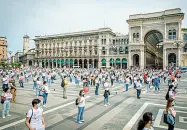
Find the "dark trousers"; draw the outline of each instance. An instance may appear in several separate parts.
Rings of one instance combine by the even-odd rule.
[[[139,98],[141,93],[141,89],[137,89],[137,98]]]
[[[3,84],[2,88],[4,92],[5,87],[6,88],[8,88],[8,84]]]
[[[96,85],[95,95],[98,95],[98,91],[99,87],[100,86]]]
[[[174,130],[174,125],[172,125],[168,124],[168,130]]]
[[[43,98],[43,104],[44,106],[47,102],[48,93],[45,93],[44,91]]]
[[[113,86],[113,79],[111,79],[111,86]]]
[[[19,81],[20,87],[25,87],[23,85],[23,81]]]

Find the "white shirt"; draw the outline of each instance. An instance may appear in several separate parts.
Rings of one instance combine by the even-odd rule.
[[[85,97],[81,97],[80,99],[80,103],[79,103],[78,107],[84,107],[85,105]]]
[[[109,86],[108,82],[105,82],[104,85],[105,90],[109,90]]]
[[[129,78],[126,78],[126,84],[129,84],[130,80]]]
[[[44,85],[43,88],[47,94],[48,92],[49,94],[49,87],[46,85]]]
[[[31,117],[32,114],[31,122],[30,123],[31,127],[35,129],[36,130],[44,130],[44,127],[42,123],[42,116],[43,110],[41,108],[35,109],[33,109],[33,108],[29,110],[26,117]]]

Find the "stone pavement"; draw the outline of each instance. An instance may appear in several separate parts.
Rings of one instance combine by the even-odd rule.
[[[99,96],[94,95],[95,87],[91,87],[89,92],[86,95],[86,107],[84,117],[85,122],[82,124],[78,124],[75,122],[77,114],[77,108],[75,105],[75,101],[78,96],[80,88],[77,88],[73,83],[69,83],[67,91],[68,99],[62,99],[62,89],[60,86],[61,79],[57,79],[50,89],[51,91],[48,98],[48,105],[44,110],[45,121],[47,125],[47,130],[106,130],[136,130],[137,124],[143,113],[149,111],[153,113],[155,118],[153,125],[155,130],[162,130],[167,129],[167,125],[163,123],[163,114],[165,110],[166,101],[165,99],[165,95],[168,88],[166,84],[162,84],[160,87],[162,92],[156,93],[153,91],[147,93],[144,87],[142,91],[141,99],[136,99],[136,90],[131,89],[127,92],[123,92],[125,85],[116,83],[111,89],[111,95],[109,99],[111,106],[104,107],[103,102],[103,93],[104,91],[100,85]],[[7,117],[4,119],[0,118],[0,129],[9,130],[27,130],[24,122],[26,113],[31,107],[32,99],[36,98],[35,93],[32,89],[32,82],[25,84],[25,88],[18,88],[16,100],[16,103],[11,103],[11,117]],[[176,98],[176,104],[175,108],[177,112],[176,125],[177,130],[187,130],[187,93],[185,92],[187,88],[187,82],[184,78],[179,84],[179,93]]]

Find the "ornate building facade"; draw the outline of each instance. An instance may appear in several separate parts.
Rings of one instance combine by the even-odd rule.
[[[182,65],[182,61],[181,56],[183,53],[184,49],[183,49],[185,42],[182,38],[182,21],[184,17],[184,13],[181,12],[181,9],[177,8],[178,9],[172,9],[159,12],[144,14],[130,15],[128,20],[126,21],[129,25],[129,64],[129,68],[136,67],[145,68],[156,67],[166,69],[171,66],[180,66]]]
[[[99,28],[101,29],[85,31],[69,33],[53,35],[41,36],[37,36],[34,38],[35,44],[35,48],[36,52],[35,57],[36,57],[35,61],[35,65],[37,66],[41,66],[45,68],[60,68],[65,66],[68,67],[93,68],[110,67],[110,66],[118,68],[123,68],[123,69],[127,68],[128,54],[128,36],[126,35],[122,35],[116,34],[109,28]]]
[[[0,60],[2,61],[6,61],[7,59],[7,51],[8,53],[7,48],[8,47],[7,38],[5,37],[1,37],[0,35]]]

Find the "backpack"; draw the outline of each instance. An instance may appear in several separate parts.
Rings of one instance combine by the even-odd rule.
[[[29,124],[30,124],[32,116],[33,116],[33,109],[31,107],[32,112],[31,116],[29,120]],[[26,114],[27,116],[27,113]]]
[[[75,102],[76,107],[78,104],[79,106],[78,98],[77,98]]]
[[[169,90],[166,94],[165,99],[168,100],[169,98]]]
[[[64,82],[64,78],[63,80],[62,78],[61,87],[64,87],[65,86]]]

